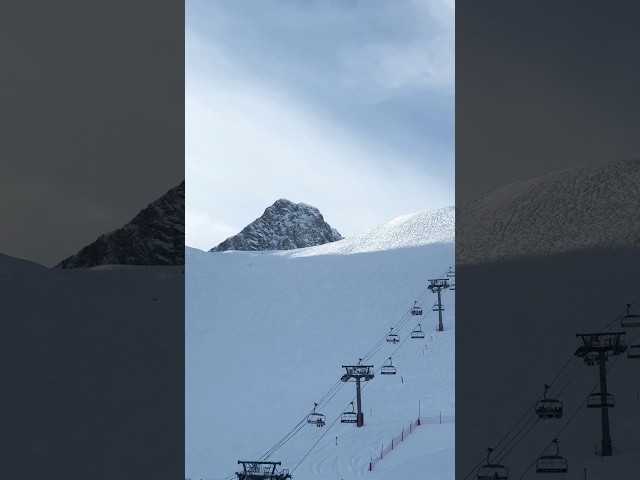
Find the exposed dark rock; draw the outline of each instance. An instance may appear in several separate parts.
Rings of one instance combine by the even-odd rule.
[[[115,264],[124,265],[184,265],[184,205],[185,185],[184,181],[139,212],[132,220],[121,228],[100,236],[96,241],[85,247],[76,254],[60,262],[55,268],[83,268],[101,265]]]
[[[216,252],[231,250],[259,251],[274,250],[288,250],[324,244],[342,239],[341,235],[325,221],[318,209],[303,203],[295,204],[287,199],[280,199],[266,209],[263,215],[243,229],[240,233],[226,240],[209,251]]]

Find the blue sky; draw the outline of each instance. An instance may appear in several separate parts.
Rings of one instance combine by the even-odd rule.
[[[280,197],[317,206],[328,222],[346,236],[356,234],[399,215],[454,204],[454,10],[453,1],[241,1],[188,1],[186,5],[186,148],[186,244],[207,250],[237,232]]]

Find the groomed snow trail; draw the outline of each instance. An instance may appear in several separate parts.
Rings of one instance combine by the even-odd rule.
[[[390,221],[379,235],[365,234],[331,244],[284,252],[239,252],[207,253],[187,247],[186,264],[186,477],[194,479],[223,479],[237,471],[237,460],[257,460],[299,423],[334,385],[339,384],[334,396],[324,400],[318,410],[326,416],[327,426],[320,428],[305,423],[299,433],[268,459],[282,462],[282,468],[294,469],[315,443],[319,442],[293,473],[295,480],[375,478],[414,478],[451,479],[454,475],[454,424],[422,425],[369,472],[369,461],[418,415],[418,401],[422,417],[455,414],[454,395],[454,292],[443,293],[445,332],[437,332],[437,313],[430,310],[437,296],[426,290],[428,279],[442,276],[454,262],[454,244],[437,242],[437,235],[428,234],[439,226],[423,221],[434,216],[418,212],[394,222],[399,228],[416,233],[411,242],[392,242],[393,235],[403,239]],[[377,375],[363,390],[364,428],[336,420],[355,398],[355,384],[339,382],[343,364],[354,364],[389,333],[389,328],[405,317],[409,321],[397,332],[403,341],[420,321],[426,338],[405,340],[392,358],[398,375]],[[380,349],[366,362],[378,369],[398,347],[383,341]],[[421,297],[425,315],[421,317],[408,315],[411,305]],[[327,253],[329,247],[343,251]]]

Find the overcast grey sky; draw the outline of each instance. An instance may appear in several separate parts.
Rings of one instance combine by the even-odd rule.
[[[150,12],[145,4],[128,5],[125,12],[108,2],[42,2],[35,11],[31,3],[3,4],[0,14],[0,75],[2,79],[0,120],[2,165],[0,172],[0,253],[52,266],[92,242],[102,234],[122,226],[151,202],[184,180],[183,138],[175,133],[183,129],[183,30],[167,28],[166,18],[181,13],[167,1]]]
[[[453,0],[307,1],[216,2],[193,0],[186,3],[185,96],[186,244],[206,250],[241,230],[280,197],[318,207],[328,222],[346,236],[356,234],[401,214],[454,204],[454,4]]]
[[[519,2],[508,0],[458,0],[456,7],[457,38],[456,133],[456,196],[458,204],[474,200],[483,193],[510,182],[532,178],[556,170],[617,162],[640,157],[640,90],[638,86],[640,63],[637,51],[640,40],[640,2],[616,2],[615,7],[610,3],[594,0]]]

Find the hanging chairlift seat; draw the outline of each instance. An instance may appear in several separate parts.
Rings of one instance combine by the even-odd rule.
[[[613,394],[607,394],[606,397],[605,403],[602,403],[601,397],[601,393],[590,394],[587,398],[587,408],[610,408],[615,406],[615,400]]]
[[[341,414],[341,423],[357,423],[357,414],[354,407],[353,402],[351,402],[351,410],[347,410]]]
[[[622,320],[621,323],[622,328],[635,327],[640,327],[640,314],[633,314],[629,313],[630,308],[632,304],[627,304],[627,311]]]
[[[444,311],[444,306],[436,304],[432,306],[432,311]]]
[[[564,457],[557,455],[540,456],[536,462],[536,473],[566,473],[568,470],[568,461]]]
[[[625,315],[622,320],[621,324],[622,328],[636,327],[640,327],[640,315]]]
[[[392,326],[390,332],[388,335],[386,339],[387,342],[392,343],[397,343],[400,341],[398,335],[393,333],[393,328]]]
[[[477,480],[508,480],[508,468],[502,465],[494,464],[487,464],[480,467],[477,472]]]
[[[312,412],[312,413],[309,414],[307,419],[307,423],[316,425],[318,427],[323,427],[325,424],[325,419],[324,415],[316,412],[317,403],[316,403]]]
[[[417,328],[412,331],[411,334],[411,338],[418,339],[420,339],[425,338],[425,334],[423,330],[422,332],[421,326],[422,325],[418,324]]]
[[[544,398],[536,403],[535,411],[539,418],[545,419],[560,418],[562,417],[563,409],[563,403],[556,399],[548,399],[546,396],[550,385],[544,385]]]
[[[568,470],[568,464],[567,459],[559,455],[558,439],[555,439],[550,443],[555,444],[556,450],[555,455],[544,455],[538,458],[536,462],[536,473],[566,473]]]
[[[627,348],[627,358],[634,359],[639,359],[640,357],[640,344],[635,344],[637,345],[629,345]]]
[[[311,424],[315,424],[318,427],[323,427],[325,424],[324,415],[316,413],[313,413],[309,415],[307,422]]]
[[[538,416],[543,419],[560,418],[562,417],[563,409],[563,404],[561,401],[553,399],[544,399],[539,401],[536,405],[535,411]]]
[[[390,375],[395,375],[397,372],[396,367],[392,365],[392,361],[390,356],[389,360],[389,364],[381,366],[381,374]]]
[[[414,302],[414,306],[411,309],[411,314],[414,315],[421,315],[423,314],[423,310],[421,307],[417,306],[417,302],[418,301]]]
[[[488,452],[486,462],[486,464],[479,467],[477,471],[477,480],[508,480],[508,468],[502,465],[496,464],[491,463],[490,458],[491,453],[493,452],[493,448],[488,448]]]

